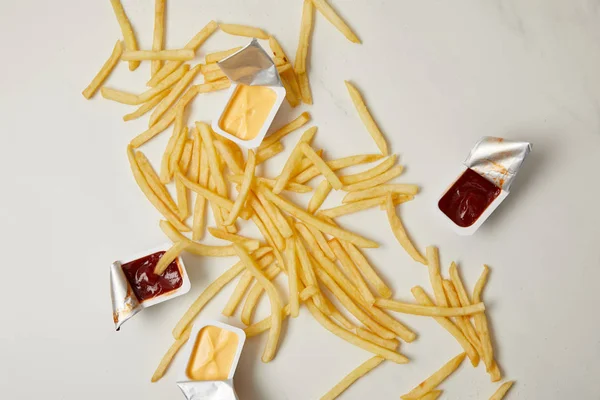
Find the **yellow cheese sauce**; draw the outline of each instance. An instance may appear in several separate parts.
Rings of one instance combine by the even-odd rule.
[[[227,380],[237,351],[239,338],[234,332],[214,326],[205,326],[200,331],[197,336],[192,354],[188,363],[186,373],[191,380],[205,381]]]
[[[277,99],[277,94],[271,88],[263,86],[251,86],[240,84],[236,89],[219,123],[220,128],[226,132],[243,140],[251,140],[257,136],[267,119]]]

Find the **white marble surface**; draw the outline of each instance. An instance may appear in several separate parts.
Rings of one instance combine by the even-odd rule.
[[[332,0],[365,42],[360,46],[350,44],[321,17],[317,17],[310,72],[316,105],[310,109],[320,130],[316,144],[327,148],[327,158],[376,150],[353,111],[342,81],[351,78],[361,87],[407,172],[400,181],[418,183],[424,188],[418,199],[402,208],[402,216],[418,245],[439,244],[444,266],[456,259],[463,266],[468,284],[472,287],[484,262],[493,267],[486,293],[499,361],[508,378],[518,380],[510,399],[600,399],[600,312],[600,252],[598,163],[600,156],[600,0]],[[148,381],[160,357],[171,342],[169,331],[193,298],[234,259],[187,259],[194,285],[190,295],[148,310],[126,324],[121,333],[112,330],[108,284],[109,262],[165,240],[157,226],[158,216],[132,182],[125,155],[125,144],[145,127],[145,120],[124,124],[120,117],[131,109],[99,98],[86,102],[80,93],[106,57],[120,34],[108,1],[23,1],[3,2],[0,17],[3,56],[0,65],[0,130],[2,137],[1,169],[4,189],[0,198],[0,238],[3,243],[0,338],[0,397],[7,399],[153,399],[182,398],[174,383],[178,372],[174,369],[157,385]],[[236,380],[241,400],[315,400],[369,355],[328,334],[304,312],[287,326],[277,359],[266,366],[258,360],[265,338],[249,340]],[[458,237],[438,223],[432,210],[438,195],[477,138],[487,134],[532,141],[535,147],[506,202],[473,238]],[[301,8],[300,0],[169,1],[168,45],[178,48],[210,19],[261,26],[277,35],[291,54],[296,47]],[[413,317],[401,318],[420,333],[419,341],[401,348],[414,361],[402,367],[387,362],[343,394],[342,399],[396,399],[461,350],[454,340],[432,320]],[[373,210],[341,222],[381,242],[382,247],[367,253],[402,299],[410,299],[410,287],[416,284],[428,287],[426,270],[410,261],[393,239],[381,211]],[[486,399],[495,391],[483,369],[465,366],[443,385],[445,399]],[[153,1],[123,0],[145,49],[151,45]],[[109,80],[110,86],[141,91],[150,69],[145,65],[131,75],[123,65]],[[194,118],[210,119],[220,95],[198,100],[194,107]],[[218,50],[245,42],[218,34],[201,51]],[[230,287],[202,315],[217,319]],[[164,134],[145,150],[155,163],[166,140]],[[284,156],[272,161],[268,173],[277,172]],[[285,110],[280,123],[298,112]]]

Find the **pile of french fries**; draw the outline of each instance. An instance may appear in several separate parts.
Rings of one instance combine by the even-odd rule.
[[[403,172],[357,88],[349,82],[345,82],[352,102],[379,152],[329,160],[311,145],[318,131],[316,126],[306,129],[294,146],[286,163],[278,175],[271,177],[256,175],[256,167],[284,150],[283,140],[291,133],[306,126],[312,117],[304,112],[266,138],[257,149],[245,152],[234,143],[215,134],[206,122],[187,123],[186,111],[196,96],[228,88],[230,83],[215,63],[240,49],[236,48],[205,55],[204,62],[193,66],[185,62],[193,60],[202,44],[219,29],[224,33],[268,40],[291,106],[312,103],[307,61],[316,9],[352,42],[361,43],[357,36],[325,0],[304,0],[296,59],[293,64],[275,38],[259,28],[210,22],[181,49],[164,49],[165,0],[156,0],[152,50],[139,50],[133,29],[119,0],[110,0],[125,39],[116,43],[110,57],[83,93],[88,100],[99,90],[104,98],[140,107],[122,118],[127,122],[151,112],[148,129],[134,137],[126,151],[134,178],[149,201],[163,217],[158,226],[173,243],[154,270],[159,275],[183,251],[198,255],[216,257],[237,256],[240,260],[208,286],[192,304],[173,329],[174,342],[161,361],[152,378],[155,382],[163,376],[176,353],[189,338],[193,321],[222,288],[237,278],[237,284],[222,313],[231,318],[239,308],[248,338],[268,331],[268,340],[262,356],[263,362],[269,362],[277,355],[283,321],[298,316],[301,305],[305,306],[319,324],[342,339],[371,353],[372,357],[352,371],[321,398],[335,399],[354,382],[386,360],[401,364],[409,363],[409,359],[399,352],[400,340],[410,343],[418,337],[414,331],[390,315],[387,311],[432,317],[456,339],[464,351],[408,393],[401,399],[437,399],[442,392],[437,387],[458,368],[467,356],[474,367],[482,360],[493,382],[501,381],[501,372],[495,359],[482,294],[490,270],[486,266],[471,295],[467,292],[454,262],[449,269],[449,279],[442,278],[437,247],[429,246],[423,256],[408,235],[396,211],[397,205],[413,200],[419,188],[412,184],[389,183]],[[414,304],[394,301],[392,291],[369,262],[362,249],[379,247],[376,242],[338,226],[336,218],[371,208],[380,208],[386,215],[393,235],[411,257],[428,268],[434,298],[430,298],[422,287],[413,287]],[[144,92],[136,95],[102,85],[119,61],[127,61],[132,72],[144,61],[151,61],[151,77]],[[172,132],[157,170],[138,148],[172,125]],[[256,305],[265,294],[272,308],[270,316],[258,322],[253,322]],[[262,234],[261,240],[238,235],[238,224],[251,220]],[[319,179],[306,208],[286,198],[285,192],[308,194],[314,190],[307,182]],[[347,192],[340,205],[334,208],[320,209],[332,190]],[[287,276],[287,296],[282,296],[272,281],[281,274]],[[207,231],[215,237],[231,243],[224,246],[200,244]],[[375,162],[379,164],[358,173],[346,174],[343,169]],[[505,382],[490,399],[501,399],[514,382]],[[211,210],[216,226],[207,228],[207,207]],[[191,84],[199,76],[203,77],[203,84]],[[167,185],[174,185],[175,199]]]

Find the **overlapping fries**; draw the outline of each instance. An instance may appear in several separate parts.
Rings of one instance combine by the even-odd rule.
[[[237,256],[240,260],[207,287],[192,304],[173,329],[175,341],[164,356],[152,378],[153,383],[164,375],[172,359],[189,337],[191,324],[207,303],[229,283],[240,275],[238,283],[223,311],[224,316],[232,317],[243,302],[242,317],[248,338],[269,330],[262,361],[269,362],[276,356],[285,317],[298,317],[302,304],[325,329],[373,355],[321,398],[333,400],[357,380],[386,360],[402,363],[410,361],[397,351],[401,340],[415,341],[416,333],[388,314],[385,310],[432,317],[455,338],[464,351],[401,399],[436,399],[441,393],[437,386],[456,370],[467,355],[475,367],[481,358],[494,383],[502,378],[494,353],[485,308],[481,296],[489,271],[486,266],[471,297],[467,292],[454,262],[449,269],[450,280],[442,278],[438,249],[430,245],[423,254],[410,239],[395,207],[415,197],[418,185],[387,183],[402,174],[403,170],[355,86],[346,81],[348,91],[361,119],[378,147],[380,154],[361,154],[330,160],[310,144],[318,131],[316,126],[309,127],[297,141],[282,171],[274,177],[260,176],[258,166],[285,150],[283,139],[310,122],[312,116],[306,111],[267,137],[257,149],[248,151],[246,161],[237,145],[214,134],[208,122],[196,121],[188,128],[189,106],[197,96],[228,88],[230,83],[215,63],[237,51],[241,47],[205,54],[205,64],[191,65],[183,62],[193,60],[199,47],[216,31],[268,40],[291,106],[312,103],[307,63],[316,9],[352,42],[361,43],[356,35],[325,0],[302,0],[302,21],[295,63],[289,59],[275,38],[258,27],[210,22],[181,49],[164,49],[165,0],[156,0],[152,50],[139,50],[131,25],[119,0],[110,0],[125,39],[117,42],[110,57],[83,93],[89,100],[98,89],[106,99],[140,107],[124,117],[126,121],[140,117],[152,110],[148,129],[135,137],[126,150],[134,178],[143,193],[164,218],[158,225],[174,244],[160,260],[154,272],[160,273],[183,251],[203,256]],[[395,237],[412,259],[427,266],[435,301],[418,285],[412,289],[416,304],[392,300],[392,292],[360,249],[379,247],[373,240],[338,226],[334,218],[380,206]],[[139,95],[101,86],[120,60],[128,61],[132,71],[143,61],[152,61],[152,75],[147,89]],[[143,153],[135,150],[167,129],[172,123],[173,129],[157,173]],[[288,199],[284,192],[309,193],[314,190],[305,183],[320,175],[321,179],[306,208]],[[240,219],[254,222],[262,235],[262,240],[236,235]],[[252,321],[256,305],[265,292],[271,304],[270,316],[256,323]],[[341,205],[317,212],[332,190],[347,192]],[[375,162],[385,157],[378,165],[353,174],[340,174],[343,168]],[[207,230],[216,238],[230,242],[222,247],[199,243]],[[288,296],[281,296],[272,280],[282,273],[286,276]],[[507,381],[491,398],[501,399],[513,383]],[[206,205],[212,210],[216,227],[207,227]],[[178,201],[173,200],[167,187],[175,183]],[[199,75],[203,77],[204,83],[192,84]],[[191,239],[183,234],[191,231]]]

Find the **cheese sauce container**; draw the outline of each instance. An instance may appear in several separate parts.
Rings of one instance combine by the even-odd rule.
[[[112,263],[110,269],[110,286],[113,316],[113,320],[116,330],[120,330],[121,325],[145,308],[164,302],[189,292],[191,285],[186,269],[181,257],[176,258],[161,275],[154,274],[154,268],[162,256],[172,245],[165,244],[141,253],[136,254],[123,260],[119,260]]]
[[[510,141],[501,138],[489,137],[483,137],[473,148],[465,161],[458,177],[446,190],[437,203],[437,211],[451,228],[459,235],[473,235],[479,228],[510,193],[510,188],[525,159],[532,149],[532,145],[527,142]]]
[[[238,328],[216,321],[204,321],[193,325],[190,336],[183,352],[186,362],[185,369],[177,383],[187,400],[237,400],[238,398],[235,392],[233,380],[246,338],[245,332]]]
[[[217,119],[213,120],[212,127],[214,132],[248,149],[256,148],[260,145],[273,121],[286,95],[286,91],[282,84],[277,68],[272,59],[254,38],[251,43],[232,55],[217,63],[226,76],[231,80],[231,84],[226,101]]]

